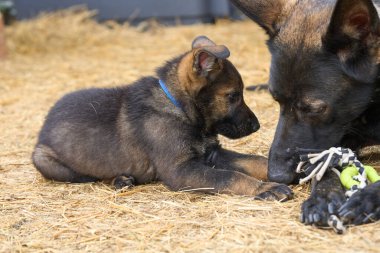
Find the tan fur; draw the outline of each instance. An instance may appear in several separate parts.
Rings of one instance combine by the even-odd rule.
[[[260,180],[266,181],[268,180],[267,175],[268,162],[266,158],[259,156],[252,156],[252,158],[250,159],[245,159],[243,158],[236,161],[233,163],[238,167],[243,168],[246,173],[247,174]]]
[[[288,199],[292,197],[292,191],[285,185],[260,181],[266,179],[266,159],[225,150],[220,147],[218,140],[218,134],[234,139],[244,137],[258,130],[260,124],[253,112],[248,108],[243,99],[243,83],[237,69],[226,59],[229,55],[229,50],[224,45],[216,45],[204,36],[199,36],[193,41],[191,51],[172,60],[157,70],[158,78],[146,77],[128,86],[111,89],[94,89],[79,91],[65,96],[54,106],[48,115],[33,156],[34,165],[46,178],[67,182],[88,182],[103,180],[112,183],[118,188],[160,180],[172,190],[187,190],[194,189],[214,193],[230,193],[254,196],[261,193],[260,198]]]
[[[186,54],[181,61],[178,67],[178,76],[179,82],[183,89],[191,96],[193,96],[199,92],[199,90],[207,84],[207,80],[205,78],[201,78],[195,75],[194,71],[193,70],[194,56],[193,52],[189,52],[191,53]]]
[[[287,50],[292,53],[301,50],[311,50],[315,51],[320,49],[322,45],[322,39],[321,35],[325,34],[327,29],[327,24],[329,21],[333,11],[334,5],[326,5],[322,7],[317,3],[313,4],[308,1],[299,1],[297,4],[297,8],[289,8],[292,12],[286,15],[287,18],[278,35],[275,39],[275,43],[280,46],[287,47]],[[301,44],[303,48],[299,48]]]

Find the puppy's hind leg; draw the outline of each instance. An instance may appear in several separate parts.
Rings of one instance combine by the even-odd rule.
[[[35,166],[45,178],[57,181],[66,182],[79,183],[94,182],[99,180],[94,177],[89,176],[80,174],[71,169],[60,162],[59,161],[55,152],[50,148],[44,145],[37,145],[33,153],[32,158],[33,162]]]
[[[124,174],[118,176],[113,179],[111,183],[115,188],[116,189],[121,189],[127,187],[125,188],[130,188],[134,186],[135,186],[135,180],[132,176],[128,176]]]

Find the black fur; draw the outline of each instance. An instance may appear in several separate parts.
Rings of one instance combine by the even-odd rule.
[[[190,189],[194,188],[207,192],[228,192],[247,195],[254,195],[269,191],[278,199],[287,199],[291,197],[292,191],[285,186],[280,187],[275,183],[265,183],[253,178],[266,179],[266,158],[239,154],[221,149],[216,135],[221,134],[231,138],[239,138],[250,134],[259,129],[258,119],[243,101],[243,85],[240,75],[232,64],[224,58],[230,53],[226,47],[213,44],[204,36],[195,40],[196,48],[168,62],[157,71],[158,77],[165,82],[172,95],[177,99],[181,107],[177,107],[168,98],[162,90],[157,77],[145,77],[128,86],[105,89],[89,89],[70,93],[58,101],[49,112],[40,134],[33,156],[34,166],[48,179],[70,182],[84,182],[100,180],[112,180],[116,188],[155,181],[161,181],[173,190]],[[230,100],[230,94],[234,94],[234,100]],[[222,55],[218,59],[215,55]]]
[[[270,73],[269,90],[280,105],[280,115],[273,143],[270,150],[268,175],[270,180],[290,184],[298,181],[295,169],[299,159],[295,152],[296,148],[327,149],[333,146],[349,147],[355,150],[373,144],[380,144],[380,80],[379,76],[380,30],[379,18],[374,4],[369,0],[311,0],[305,1],[267,0],[231,0],[269,33],[268,47],[272,56]],[[311,196],[302,206],[302,219],[306,224],[326,225],[330,209],[336,211],[343,202],[344,192],[334,174],[330,174],[315,186]],[[370,205],[376,210],[380,205],[380,200],[366,198],[361,202],[350,199],[350,207],[356,215],[362,218],[363,206]],[[380,184],[363,189],[363,193],[368,192],[380,191]]]

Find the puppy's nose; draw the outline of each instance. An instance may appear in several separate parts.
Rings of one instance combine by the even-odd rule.
[[[257,119],[255,118],[251,119],[250,118],[249,123],[251,128],[253,132],[256,132],[258,129],[259,131],[260,125]]]
[[[260,124],[257,122],[253,122],[251,123],[252,127],[252,130],[255,132],[259,130],[260,128]]]

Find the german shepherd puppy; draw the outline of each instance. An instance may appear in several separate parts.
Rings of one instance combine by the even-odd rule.
[[[232,2],[266,31],[269,37],[267,44],[272,56],[270,71],[269,89],[274,98],[280,105],[280,115],[274,139],[270,151],[268,176],[270,180],[288,184],[297,181],[295,170],[298,161],[295,148],[326,149],[335,146],[343,146],[357,149],[368,145],[380,143],[380,80],[379,76],[380,44],[380,26],[378,13],[372,0],[232,0]],[[334,173],[330,173],[313,188],[311,196],[302,206],[301,220],[307,224],[326,225],[330,213],[338,214],[349,223],[360,224],[380,219],[380,182],[372,185],[357,193],[342,207],[345,200],[344,193],[338,178]]]
[[[227,47],[216,44],[203,35],[194,40],[190,51],[168,62],[157,71],[158,78],[152,77],[145,77],[130,85],[111,89],[91,89],[78,91],[67,95],[58,101],[49,113],[41,131],[33,155],[33,163],[45,178],[65,182],[88,182],[100,180],[111,180],[116,188],[138,184],[143,184],[159,180],[173,190],[196,190],[213,193],[217,192],[256,196],[261,199],[286,200],[292,196],[292,192],[286,185],[260,181],[267,179],[267,159],[257,156],[240,154],[222,149],[217,138],[218,134],[234,139],[249,135],[259,129],[259,123],[255,115],[246,105],[243,98],[243,82],[238,72],[231,62],[226,59],[230,53]]]

